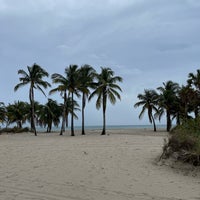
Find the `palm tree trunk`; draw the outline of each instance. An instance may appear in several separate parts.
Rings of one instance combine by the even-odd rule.
[[[66,111],[66,100],[67,102],[66,90],[64,93],[64,97],[63,110],[62,119],[62,123],[60,133],[60,135],[63,135],[63,131],[65,130],[65,125]]]
[[[68,117],[69,113],[67,111],[66,113],[66,120],[65,118],[66,122],[65,124],[66,126],[67,129],[69,125]]]
[[[72,108],[71,121],[71,136],[75,136],[74,131],[74,99],[73,98],[74,94],[72,91]]]
[[[48,133],[50,133],[52,128],[52,122],[49,122],[48,127]]]
[[[194,112],[195,116],[195,119],[199,118],[198,117],[198,108],[199,107],[195,108]]]
[[[102,135],[106,135],[106,95],[103,95],[103,128],[101,136]]]
[[[60,133],[60,135],[64,135],[63,134],[65,123],[65,113],[64,109],[65,111],[64,107],[63,110],[62,123]]]
[[[17,122],[17,127],[21,129],[22,128],[22,124],[20,120]]]
[[[152,120],[154,128],[154,132],[156,132],[157,131],[155,121],[153,117],[152,116]]]
[[[171,122],[170,113],[171,112],[167,111],[167,132],[169,132],[171,128]]]
[[[34,131],[34,124],[32,114],[32,102],[31,91],[31,87],[29,91],[29,95],[30,107],[31,105],[30,110],[31,115],[30,117],[31,119],[30,118],[31,127],[31,131]]]
[[[106,115],[104,110],[103,113],[103,129],[101,135],[106,135],[106,124],[105,126],[106,120]]]
[[[33,130],[36,137],[37,135],[35,124],[35,110],[34,106],[35,108],[34,101],[34,96],[33,87],[31,84],[30,90],[30,94],[29,94],[31,106],[31,116],[32,128],[31,126],[32,132]]]
[[[85,132],[84,127],[85,129],[84,124],[84,116],[85,102],[85,95],[83,92],[82,97],[82,135],[85,135]]]
[[[180,113],[178,111],[177,116],[176,124],[179,125],[180,125],[181,121],[180,123]]]

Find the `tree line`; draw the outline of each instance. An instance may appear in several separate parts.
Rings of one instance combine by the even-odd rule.
[[[172,126],[172,121],[175,120],[177,125],[181,125],[189,119],[198,119],[200,112],[200,71],[199,69],[194,73],[189,73],[188,76],[187,83],[181,86],[177,83],[170,80],[166,82],[161,86],[156,89],[145,89],[143,94],[138,94],[139,101],[134,104],[135,109],[136,108],[141,106],[142,108],[141,113],[140,111],[139,118],[141,119],[146,111],[147,111],[149,122],[153,124],[155,132],[156,130],[155,118],[160,120],[165,113],[166,117],[166,130],[169,132]]]
[[[37,137],[36,125],[47,128],[47,132],[51,132],[52,125],[57,126],[61,123],[60,135],[62,135],[68,125],[68,116],[71,115],[71,136],[75,136],[74,129],[74,118],[77,118],[76,111],[82,110],[82,135],[85,135],[84,112],[87,100],[89,101],[96,96],[97,97],[96,104],[96,108],[99,109],[102,107],[103,115],[103,122],[102,135],[106,135],[106,110],[108,100],[113,104],[116,104],[117,99],[121,100],[120,92],[123,92],[117,82],[122,82],[122,77],[116,76],[113,70],[107,67],[101,67],[101,72],[97,73],[93,67],[87,64],[80,67],[77,65],[70,65],[65,68],[63,76],[62,74],[55,73],[51,75],[52,83],[56,87],[50,90],[49,95],[58,92],[63,100],[63,103],[58,104],[55,100],[49,98],[46,104],[43,105],[35,101],[35,95],[34,91],[37,89],[46,96],[45,89],[50,88],[51,84],[43,79],[49,77],[49,73],[43,68],[35,63],[31,66],[27,66],[27,70],[22,69],[18,70],[19,79],[19,83],[14,87],[14,91],[16,91],[20,88],[26,85],[29,85],[29,102],[17,101],[7,106],[2,102],[0,102],[0,122],[9,125],[16,122],[17,127],[22,128],[23,123],[29,122],[32,130]],[[82,98],[81,105],[81,109],[74,97]]]

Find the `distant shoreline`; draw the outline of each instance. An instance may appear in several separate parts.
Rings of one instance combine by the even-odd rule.
[[[143,130],[148,129],[153,130],[153,125],[107,125],[106,128],[106,130],[116,130],[121,129],[125,130],[134,129],[145,129]],[[102,125],[92,125],[90,126],[85,126],[85,130],[102,130]],[[166,125],[157,125],[157,129],[160,130],[166,129]],[[40,132],[43,132],[47,129],[45,128],[37,127],[36,129]],[[60,131],[60,127],[53,127],[52,130],[53,132]],[[77,130],[81,130],[82,127],[80,126],[75,126],[74,129]],[[71,128],[69,127],[65,129],[67,130],[65,131],[71,130]]]
[[[147,128],[131,128],[127,129],[120,128],[116,129],[107,129],[106,132],[106,136],[113,135],[120,135],[145,136],[155,136],[168,137],[168,131],[167,133],[165,129],[159,129],[155,132],[154,133],[153,129]],[[86,129],[85,131],[85,135],[82,137],[92,136],[101,135],[101,129]],[[41,131],[37,130],[38,136],[51,136],[53,137],[60,134],[60,131],[56,130],[49,133],[48,134],[45,130]],[[31,132],[14,133],[10,133],[4,132],[0,134],[3,135],[11,135],[15,134],[20,135],[35,135]],[[71,131],[72,130],[68,129],[63,132],[63,136],[67,136],[71,137]],[[75,129],[75,136],[78,137],[82,136],[81,133],[81,129]]]

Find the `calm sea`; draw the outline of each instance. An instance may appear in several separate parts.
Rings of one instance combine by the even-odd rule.
[[[151,125],[107,125],[106,128],[107,130],[120,129],[153,129],[153,126]],[[102,128],[102,126],[98,126],[100,125],[96,126],[85,126],[85,130],[101,130]],[[156,125],[157,129],[165,129],[166,127],[166,125]],[[52,131],[60,131],[60,127],[54,127],[53,126]],[[40,131],[46,131],[46,128],[37,127],[37,130]],[[77,130],[81,130],[81,126],[75,126],[74,129]],[[65,130],[70,130],[70,127],[69,127]]]

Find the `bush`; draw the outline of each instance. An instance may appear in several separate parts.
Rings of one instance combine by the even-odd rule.
[[[15,127],[11,128],[6,128],[0,129],[0,134],[3,133],[16,133],[29,132],[30,131],[28,127],[22,128]]]
[[[160,156],[163,158],[175,157],[176,159],[193,164],[195,166],[200,166],[200,117],[199,119],[195,119],[191,120],[191,119],[187,121],[181,125],[177,126],[170,132],[170,136],[168,142],[166,142],[163,148],[163,154]]]

